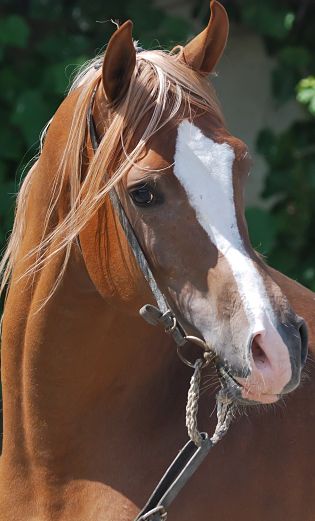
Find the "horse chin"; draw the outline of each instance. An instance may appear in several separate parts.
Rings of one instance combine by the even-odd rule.
[[[266,405],[276,403],[280,399],[280,395],[263,393],[259,393],[252,390],[248,387],[248,388],[231,375],[223,366],[218,366],[217,370],[227,396],[239,405],[247,406],[256,405]]]
[[[254,392],[249,389],[242,387],[241,391],[242,393],[242,398],[246,404],[258,405],[261,404],[266,404],[266,405],[275,403],[279,400],[280,396],[275,394],[260,393]]]

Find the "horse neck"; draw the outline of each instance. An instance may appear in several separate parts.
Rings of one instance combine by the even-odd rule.
[[[34,301],[41,302],[46,296],[47,289],[55,278],[59,263],[55,262],[41,272],[34,293],[28,296],[28,307],[25,303],[27,293],[12,285],[6,307],[3,332],[2,357],[5,426],[4,435],[4,455],[8,444],[15,451],[22,443],[16,444],[17,438],[24,437],[23,445],[35,456],[42,454],[53,456],[57,448],[60,453],[71,440],[77,440],[83,416],[90,425],[106,417],[119,428],[117,420],[127,410],[137,424],[144,416],[149,423],[153,406],[157,415],[164,398],[169,400],[173,353],[159,332],[154,331],[133,313],[129,314],[110,300],[106,301],[99,295],[88,276],[79,251],[74,248],[68,267],[61,284],[53,296],[39,312],[34,314]],[[103,429],[102,442],[106,442]]]
[[[147,289],[128,252],[126,265],[110,258],[113,251],[121,252],[121,239],[115,231],[117,224],[110,231],[105,229],[103,235],[110,244],[103,259],[104,272],[98,272],[99,279],[116,281],[105,294],[96,289],[85,242],[89,235],[83,232],[81,238],[84,257],[78,245],[73,246],[67,269],[59,286],[47,303],[39,309],[39,304],[45,301],[60,271],[64,254],[58,254],[36,276],[31,286],[26,278],[19,281],[19,269],[15,272],[5,309],[2,345],[2,369],[4,404],[4,437],[2,465],[6,460],[23,462],[27,468],[39,466],[57,474],[66,472],[65,465],[72,473],[75,466],[84,464],[77,455],[84,445],[90,448],[82,456],[87,463],[96,449],[119,439],[119,433],[126,432],[126,410],[128,410],[128,434],[137,431],[141,423],[156,425],[164,414],[164,404],[166,400],[170,409],[177,409],[177,399],[171,391],[171,383],[176,375],[178,389],[183,378],[170,341],[159,331],[146,324],[138,315],[134,302],[147,303]],[[58,164],[55,154],[54,139],[65,133],[65,118],[56,119],[46,139],[45,148],[35,172],[26,216],[27,227],[20,253],[21,258],[37,242],[42,233],[42,224],[49,200],[47,189],[51,172],[56,171]],[[90,259],[96,257],[92,248]]]

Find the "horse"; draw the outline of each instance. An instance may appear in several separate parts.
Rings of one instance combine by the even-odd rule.
[[[2,325],[3,450],[0,462],[0,521],[129,521],[136,516],[153,487],[187,436],[184,429],[186,393],[191,370],[179,362],[172,337],[146,323],[137,311],[145,303],[155,304],[155,299],[134,256],[110,196],[115,190],[159,287],[184,332],[199,339],[210,348],[227,390],[247,416],[241,415],[169,509],[171,520],[219,519],[241,521],[313,521],[315,515],[313,435],[315,431],[315,415],[313,405],[315,379],[311,356],[307,359],[304,382],[299,386],[308,351],[315,351],[314,294],[265,264],[250,243],[244,215],[243,190],[251,162],[246,145],[228,132],[209,77],[224,51],[228,35],[228,17],[222,5],[211,0],[209,25],[186,45],[170,51],[140,49],[132,38],[132,21],[127,21],[114,32],[103,55],[96,57],[82,70],[46,130],[41,153],[24,180],[19,193],[13,231],[2,262],[2,288],[8,287]],[[214,427],[213,411],[218,384],[215,367],[207,374],[199,412],[200,427],[209,432]],[[255,414],[255,403],[266,409],[261,415]]]

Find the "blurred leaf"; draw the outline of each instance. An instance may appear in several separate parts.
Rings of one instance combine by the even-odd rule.
[[[70,80],[73,76],[74,72],[87,61],[87,56],[81,56],[76,59],[74,64],[67,61],[63,63],[58,63],[54,65],[47,67],[44,73],[43,82],[43,86],[48,90],[57,94],[64,96],[70,84]]]
[[[273,246],[275,241],[276,235],[276,224],[272,214],[268,211],[261,208],[253,207],[249,207],[246,211],[246,218],[247,222],[252,245],[256,249],[261,253],[268,254]]]
[[[288,255],[287,248],[281,247],[276,248],[268,257],[268,263],[280,271],[287,274],[292,277],[296,266],[296,259],[294,255]]]
[[[265,0],[264,2],[254,2],[246,0],[242,9],[241,14],[243,22],[257,32],[261,33],[264,36],[268,36],[280,40],[284,39],[287,35],[290,28],[287,17],[289,13],[280,6],[276,8]]]
[[[288,12],[285,16],[284,21],[284,25],[287,31],[289,32],[292,28],[295,21],[295,14],[292,12]]]
[[[2,182],[1,184],[0,199],[0,206],[2,215],[9,214],[13,210],[15,201],[15,184],[12,180],[7,182]]]
[[[2,67],[0,70],[0,82],[2,90],[2,99],[10,103],[10,102],[15,103],[16,91],[21,87],[17,71],[15,71],[9,67]]]
[[[305,174],[307,178],[309,184],[312,189],[315,189],[315,157],[311,158],[306,162],[305,169]]]
[[[11,118],[11,122],[19,128],[27,144],[30,146],[37,142],[39,137],[40,132],[49,118],[49,108],[45,102],[41,93],[33,90],[27,90],[22,93],[16,101],[16,106]]]
[[[277,100],[283,103],[288,101],[291,98],[295,96],[295,92],[296,84],[299,78],[298,74],[295,70],[284,65],[281,62],[278,67],[273,70],[272,75],[272,87],[273,93]]]
[[[159,33],[160,37],[163,37],[164,42],[171,41],[170,49],[175,45],[182,43],[185,43],[191,27],[191,24],[186,20],[182,18],[173,16],[169,16],[164,19],[159,27]]]
[[[54,0],[53,2],[49,0],[30,0],[29,13],[32,18],[37,19],[46,19],[48,11],[49,9],[49,20],[56,20],[63,15],[62,13],[65,2],[61,0]]]
[[[257,149],[261,154],[266,156],[269,160],[277,154],[276,139],[274,132],[269,128],[264,128],[266,129],[261,130],[257,138]]]
[[[148,33],[148,29],[151,33],[151,39],[157,36],[152,34],[153,33],[152,29],[156,29],[161,23],[165,16],[165,13],[146,0],[130,0],[126,5],[126,10],[127,18],[131,18],[134,22],[134,26],[135,38],[140,40],[141,43],[142,39],[142,35]]]
[[[315,76],[310,76],[303,79],[298,83],[297,88],[297,99],[301,104],[307,105],[308,109],[312,115],[315,115]]]
[[[0,20],[0,43],[10,46],[20,47],[22,48],[26,46],[29,36],[30,30],[25,20],[21,17],[17,15],[12,15],[7,17]]]
[[[315,97],[314,95],[310,102],[308,108],[310,112],[314,117],[315,115]]]
[[[21,154],[23,150],[23,145],[20,137],[11,127],[7,127],[2,129],[0,133],[0,148],[1,158],[4,159],[15,160],[19,160]]]
[[[306,48],[301,46],[284,46],[278,54],[278,58],[281,63],[286,67],[290,67],[297,70],[302,70],[310,64],[312,60],[312,55],[310,51]]]

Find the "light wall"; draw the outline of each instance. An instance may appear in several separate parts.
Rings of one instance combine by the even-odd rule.
[[[263,158],[255,152],[255,144],[258,133],[262,128],[270,127],[277,132],[285,129],[295,119],[303,114],[298,104],[293,100],[279,107],[271,95],[271,73],[273,66],[273,61],[266,55],[261,38],[253,33],[245,30],[242,26],[232,25],[227,49],[218,68],[218,77],[213,80],[226,118],[227,126],[233,134],[245,141],[249,148],[254,161],[252,172],[249,178],[246,193],[247,205],[264,204],[259,196],[263,185],[263,179],[266,168]]]

